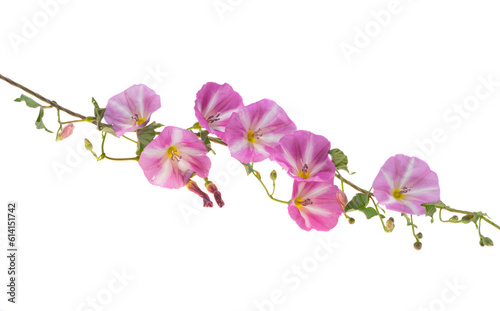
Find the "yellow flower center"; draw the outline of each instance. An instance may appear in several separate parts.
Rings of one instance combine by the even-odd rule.
[[[302,199],[299,197],[297,197],[294,202],[295,206],[299,209],[301,209],[303,207],[302,203]]]
[[[313,203],[311,199],[307,199],[303,200],[301,197],[297,197],[294,201],[295,206],[299,209],[303,208],[305,206],[312,205]]]
[[[172,146],[168,148],[167,153],[168,159],[169,157],[172,161],[176,160],[178,163],[182,157],[182,156],[179,155],[178,152],[177,148],[174,146]]]
[[[255,143],[257,139],[256,138],[254,135],[254,131],[249,131],[247,134],[247,140],[251,143]]]
[[[394,198],[399,200],[403,198],[404,198],[405,194],[405,193],[398,188],[396,188],[393,192],[393,196]]]
[[[308,179],[310,177],[309,168],[307,164],[304,164],[302,169],[298,174],[298,176],[304,179]]]
[[[138,117],[138,119],[136,121],[137,126],[139,126],[145,122],[147,120],[143,117]]]

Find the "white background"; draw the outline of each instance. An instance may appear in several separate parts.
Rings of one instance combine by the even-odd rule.
[[[382,164],[391,155],[419,151],[440,178],[442,200],[454,208],[486,212],[495,219],[500,220],[498,145],[499,86],[484,100],[461,116],[457,112],[481,84],[480,77],[500,80],[499,4],[493,1],[458,1],[402,0],[393,8],[390,1],[308,1],[220,0],[232,9],[222,13],[215,9],[213,0],[171,1],[67,1],[52,8],[49,18],[38,1],[2,1],[0,8],[0,72],[75,111],[92,115],[91,96],[104,106],[109,98],[135,83],[148,83],[161,97],[163,106],[153,117],[161,123],[187,128],[196,122],[193,111],[195,94],[206,81],[229,82],[248,104],[267,97],[279,103],[299,127],[325,136],[348,155],[351,170],[358,173],[349,178],[368,189]],[[203,209],[187,189],[169,190],[149,185],[137,163],[97,162],[87,153],[78,153],[84,137],[95,140],[91,125],[78,124],[72,137],[56,144],[54,136],[34,127],[37,111],[14,101],[22,92],[0,81],[1,132],[1,254],[5,253],[6,202],[19,201],[18,305],[6,303],[6,270],[1,270],[0,310],[250,310],[291,310],[498,310],[499,247],[481,248],[475,225],[433,223],[422,216],[415,221],[424,235],[422,251],[413,250],[414,237],[401,216],[392,212],[397,227],[392,234],[385,233],[376,217],[370,221],[355,213],[356,225],[349,225],[343,217],[331,233],[303,232],[289,217],[285,206],[269,200],[256,180],[246,176],[222,147],[216,147],[211,173],[227,204],[224,208]],[[107,153],[111,156],[134,156],[135,146],[129,142],[110,138]],[[288,200],[291,193],[291,180],[280,170],[276,197]],[[482,233],[500,245],[500,232],[485,223]],[[372,13],[390,8],[394,11],[381,27]],[[266,162],[257,166],[265,180],[276,165]],[[46,110],[45,124],[56,131],[55,111]],[[349,62],[340,46],[356,46],[355,37],[360,41]],[[445,136],[430,144],[433,132],[440,130]],[[368,26],[370,37],[362,43],[357,29],[365,33]],[[26,35],[26,26],[35,19],[38,26]],[[318,247],[332,242],[331,254]],[[124,272],[130,279],[120,282],[116,275]],[[2,254],[0,267],[8,265]],[[53,167],[66,167],[62,174]],[[88,303],[95,298],[97,308]],[[294,274],[297,267],[306,272]]]

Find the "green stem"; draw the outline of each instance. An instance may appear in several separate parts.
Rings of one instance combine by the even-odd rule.
[[[138,161],[139,159],[139,157],[127,158],[115,158],[109,157],[104,154],[104,158],[109,159],[107,160],[120,161]]]
[[[263,182],[262,182],[261,178],[258,177],[255,172],[252,172],[253,176],[254,175],[264,188],[269,198],[277,202],[278,202],[289,205],[290,201],[285,201],[274,198],[269,192],[267,188]]]
[[[379,218],[383,227],[385,232],[390,232],[390,231],[385,225],[383,221],[382,215],[381,215],[379,210],[378,207],[378,206],[374,200],[373,197],[370,196],[370,198],[372,201],[374,205],[377,212]]]
[[[106,131],[105,133],[104,131],[102,137],[101,151],[102,153],[100,157],[105,158],[109,160],[118,161],[138,161],[139,159],[139,157],[121,158],[116,158],[110,157],[105,154],[104,147],[105,142],[107,135]]]
[[[419,240],[416,234],[414,228],[415,230],[415,226],[413,222],[413,215],[410,215],[410,216],[412,231],[413,234],[416,239],[417,242],[419,242]]]
[[[122,135],[122,137],[128,140],[137,144],[137,141],[134,140],[124,135]]]

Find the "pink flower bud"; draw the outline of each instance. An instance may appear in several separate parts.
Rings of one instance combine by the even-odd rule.
[[[61,131],[58,136],[58,140],[63,140],[72,135],[75,125],[71,123],[63,127],[63,128]]]
[[[222,208],[225,204],[221,197],[221,193],[219,192],[217,187],[214,183],[210,182],[209,181],[206,185],[207,190],[211,193],[213,194],[218,206]]]
[[[338,203],[342,208],[342,209],[346,209],[345,208],[348,203],[348,200],[344,192],[339,190],[336,194],[336,199]]]
[[[187,189],[201,197],[203,200],[203,206],[206,207],[213,207],[213,204],[210,199],[208,195],[201,190],[196,183],[190,179],[186,184]]]

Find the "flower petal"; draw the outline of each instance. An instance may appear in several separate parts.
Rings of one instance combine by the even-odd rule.
[[[230,85],[226,83],[222,85],[212,82],[208,82],[198,91],[195,102],[195,114],[201,126],[202,126],[210,132],[223,140],[225,139],[224,131],[227,123],[233,112],[237,111],[243,107],[243,101],[240,95],[232,89]]]

